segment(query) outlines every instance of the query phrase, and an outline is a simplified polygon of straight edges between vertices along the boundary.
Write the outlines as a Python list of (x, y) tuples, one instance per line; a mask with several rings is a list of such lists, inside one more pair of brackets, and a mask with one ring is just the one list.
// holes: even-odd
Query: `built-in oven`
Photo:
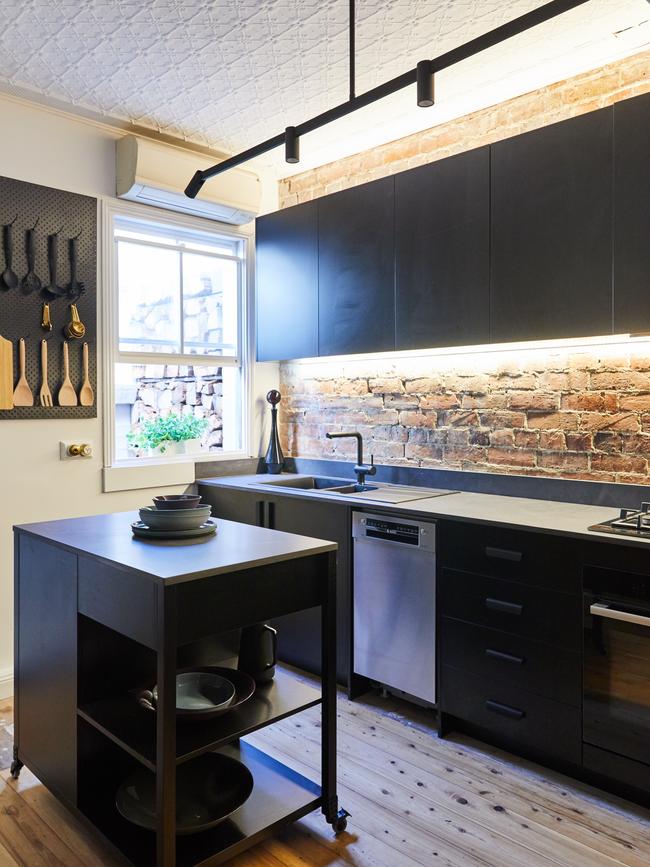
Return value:
[(586, 567), (584, 575), (583, 742), (583, 760), (586, 768), (650, 792), (650, 577), (596, 567)]

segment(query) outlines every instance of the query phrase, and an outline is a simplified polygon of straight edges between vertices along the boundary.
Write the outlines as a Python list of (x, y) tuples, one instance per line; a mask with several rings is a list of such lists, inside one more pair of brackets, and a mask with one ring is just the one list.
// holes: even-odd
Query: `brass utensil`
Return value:
[(8, 410), (13, 409), (13, 346), (11, 341), (4, 338), (0, 337), (0, 410)]
[(41, 342), (41, 360), (42, 382), (39, 394), (40, 402), (41, 406), (48, 407), (53, 407), (53, 402), (48, 383), (48, 353), (47, 342), (44, 338)]
[(71, 339), (81, 339), (84, 337), (86, 330), (85, 326), (80, 318), (76, 304), (70, 304), (71, 320), (65, 327), (65, 335)]
[(50, 316), (50, 306), (48, 302), (44, 302), (42, 309), (42, 315), (41, 328), (46, 331), (52, 331), (52, 324)]
[(61, 406), (77, 406), (77, 395), (72, 385), (69, 374), (69, 350), (67, 341), (63, 343), (63, 381), (58, 393), (58, 404)]
[(83, 364), (83, 381), (79, 396), (79, 402), (81, 406), (92, 406), (94, 402), (94, 393), (89, 380), (89, 350), (88, 343), (84, 343), (82, 348)]
[(20, 337), (19, 344), (19, 362), (20, 376), (13, 394), (13, 400), (14, 406), (33, 406), (34, 402), (33, 394), (26, 378), (25, 349), (25, 339)]

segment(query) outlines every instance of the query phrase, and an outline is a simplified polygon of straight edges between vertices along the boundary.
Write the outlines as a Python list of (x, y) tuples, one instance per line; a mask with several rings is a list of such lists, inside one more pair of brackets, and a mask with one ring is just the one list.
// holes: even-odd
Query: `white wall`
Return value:
[[(0, 420), (0, 697), (11, 695), (13, 666), (13, 595), (12, 528), (14, 524), (90, 514), (134, 509), (150, 500), (152, 490), (103, 494), (101, 488), (102, 450), (102, 415), (96, 419), (68, 420)], [(28, 103), (0, 96), (0, 112), (4, 129), (12, 133), (0, 136), (0, 175), (97, 197), (113, 197), (115, 188), (114, 141), (124, 133)], [(277, 366), (259, 365), (254, 372), (253, 399), (254, 434), (251, 449), (256, 455), (264, 439), (262, 398), (269, 388), (277, 387)], [(62, 462), (58, 457), (60, 440), (92, 442), (96, 449), (91, 460)], [(276, 184), (267, 180), (263, 185), (264, 210), (274, 210), (277, 197)], [(100, 391), (96, 399), (101, 414), (102, 396)], [(98, 284), (100, 294), (105, 288)]]

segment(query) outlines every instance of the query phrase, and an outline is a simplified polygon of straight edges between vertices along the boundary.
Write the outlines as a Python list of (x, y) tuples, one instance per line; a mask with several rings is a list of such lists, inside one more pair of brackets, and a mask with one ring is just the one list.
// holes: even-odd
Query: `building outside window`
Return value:
[(112, 389), (114, 405), (113, 462), (209, 456), (241, 451), (244, 446), (244, 367), (243, 358), (246, 263), (246, 239), (240, 236), (189, 228), (187, 219), (157, 223), (125, 215), (112, 215), (113, 266), (112, 270), (117, 309), (112, 311), (113, 330)]

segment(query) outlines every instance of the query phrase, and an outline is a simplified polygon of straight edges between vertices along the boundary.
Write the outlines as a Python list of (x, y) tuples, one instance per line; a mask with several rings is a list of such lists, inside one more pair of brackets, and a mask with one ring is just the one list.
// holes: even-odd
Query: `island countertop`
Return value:
[(335, 551), (338, 547), (335, 543), (225, 520), (218, 518), (216, 535), (188, 542), (137, 539), (132, 536), (130, 526), (138, 517), (138, 512), (120, 512), (116, 513), (19, 525), (13, 530), (38, 537), (69, 551), (90, 556), (115, 566), (171, 584), (221, 574), (225, 574), (312, 555)]

